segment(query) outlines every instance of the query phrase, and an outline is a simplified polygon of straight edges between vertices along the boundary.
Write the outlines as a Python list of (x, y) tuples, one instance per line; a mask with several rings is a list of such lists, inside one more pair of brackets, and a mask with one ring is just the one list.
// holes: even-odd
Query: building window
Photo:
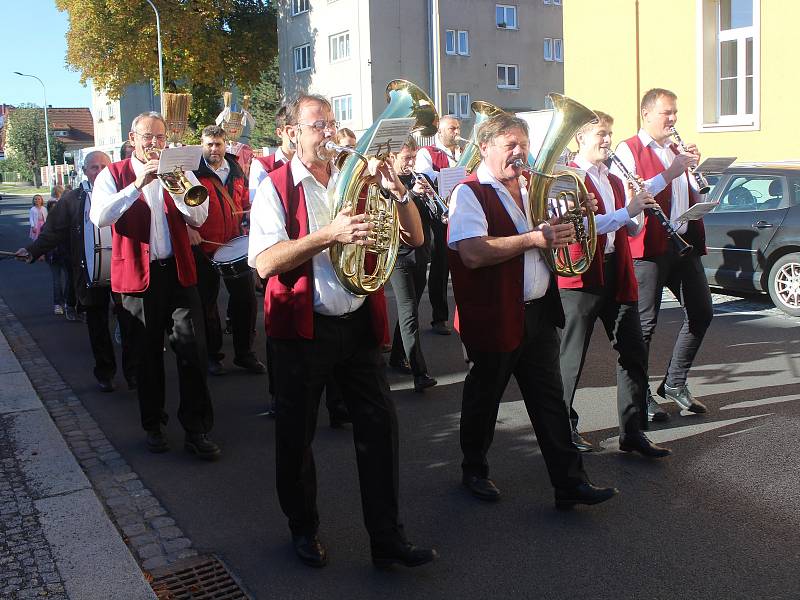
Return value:
[(309, 0), (291, 0), (292, 4), (292, 16), (294, 16), (309, 11)]
[(456, 34), (455, 30), (446, 30), (445, 41), (445, 53), (451, 55), (456, 55)]
[(517, 20), (517, 6), (497, 4), (496, 7), (496, 27), (504, 29), (518, 29)]
[(329, 38), (330, 63), (336, 62), (350, 58), (350, 37), (349, 32), (344, 32), (332, 35)]
[(352, 95), (344, 95), (346, 96), (331, 97), (334, 116), (336, 121), (343, 122), (352, 120)]
[(459, 30), (457, 40), (457, 54), (466, 56), (469, 55), (469, 36), (468, 31)]
[(563, 62), (563, 43), (561, 39), (553, 39), (553, 59), (558, 62)]
[(301, 46), (294, 48), (294, 71), (299, 72), (309, 70), (311, 67), (311, 44), (306, 44)]
[(701, 24), (698, 29), (698, 45), (702, 58), (698, 79), (700, 91), (698, 99), (702, 121), (699, 127), (743, 127), (747, 129), (757, 129), (759, 125), (760, 3), (754, 0), (697, 0), (701, 13)]
[(518, 78), (518, 65), (501, 64), (497, 64), (497, 88), (511, 88), (515, 89), (519, 87)]
[(470, 115), (470, 95), (467, 93), (459, 93), (459, 115), (463, 118), (468, 118)]
[(553, 40), (550, 38), (544, 38), (543, 49), (543, 57), (545, 61), (553, 61)]
[(561, 4), (561, 0), (552, 0), (552, 4), (558, 6), (562, 5)]
[(454, 93), (447, 93), (447, 114), (451, 116), (458, 116), (457, 111), (457, 99), (458, 95)]

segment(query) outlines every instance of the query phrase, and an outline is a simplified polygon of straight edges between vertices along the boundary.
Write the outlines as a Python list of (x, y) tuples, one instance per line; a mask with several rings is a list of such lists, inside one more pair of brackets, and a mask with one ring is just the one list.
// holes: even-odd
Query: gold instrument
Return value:
[[(376, 183), (372, 182), (368, 171), (366, 154), (373, 134), (383, 119), (415, 117), (416, 121), (413, 131), (425, 136), (432, 136), (437, 130), (438, 116), (433, 102), (419, 87), (409, 81), (398, 79), (388, 83), (386, 90), (387, 107), (364, 134), (355, 148), (344, 149), (330, 142), (325, 146), (348, 155), (341, 165), (339, 177), (332, 193), (333, 199), (332, 213), (334, 217), (346, 207), (359, 207), (359, 199), (366, 193), (364, 208), (367, 220), (374, 225), (368, 238), (374, 244), (370, 246), (347, 243), (334, 243), (330, 249), (330, 256), (336, 275), (344, 287), (354, 294), (362, 296), (378, 291), (389, 278), (394, 267), (400, 242), (400, 235), (397, 209), (391, 195), (387, 198)], [(405, 140), (398, 140), (399, 145)]]
[(475, 115), (475, 122), (469, 139), (458, 137), (457, 141), (466, 143), (460, 157), (456, 164), (457, 167), (464, 167), (468, 175), (471, 174), (480, 163), (482, 159), (477, 141), (477, 135), (481, 124), (489, 118), (498, 114), (505, 113), (502, 109), (488, 102), (479, 100), (472, 102), (470, 106)]
[[(163, 115), (166, 125), (168, 142), (174, 146), (179, 144), (188, 125), (189, 107), (191, 103), (191, 94), (181, 93), (170, 93), (164, 92)], [(194, 185), (186, 176), (183, 168), (177, 167), (172, 173), (158, 174), (161, 185), (171, 194), (181, 196), (186, 205), (192, 207), (199, 206), (208, 199), (208, 192), (203, 185)], [(162, 148), (153, 147), (147, 150), (148, 154), (156, 154), (148, 158), (159, 158)]]
[[(585, 184), (575, 173), (566, 169), (552, 172), (559, 157), (569, 142), (583, 125), (597, 120), (595, 113), (579, 103), (561, 94), (551, 93), (547, 95), (554, 107), (553, 117), (536, 160), (532, 166), (518, 159), (516, 165), (530, 172), (531, 178), (528, 187), (529, 202), (526, 208), (529, 221), (534, 227), (549, 219), (551, 212), (563, 223), (573, 223), (576, 233), (576, 240), (582, 249), (580, 255), (574, 256), (569, 247), (554, 249), (550, 252), (543, 252), (543, 256), (557, 275), (566, 277), (579, 275), (587, 271), (593, 259), (597, 240), (594, 213), (591, 209), (582, 210), (582, 202), (588, 193)], [(550, 187), (560, 178), (570, 178), (575, 189), (558, 191), (553, 203), (550, 199)]]

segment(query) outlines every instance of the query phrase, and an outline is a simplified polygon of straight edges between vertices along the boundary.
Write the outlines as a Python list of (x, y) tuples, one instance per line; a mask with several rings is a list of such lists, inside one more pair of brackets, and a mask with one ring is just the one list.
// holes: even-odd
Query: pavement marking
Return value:
[(773, 404), (800, 400), (800, 396), (794, 395), (790, 395), (786, 396), (781, 396), (749, 401), (744, 401), (735, 403), (720, 407), (720, 410), (727, 410), (743, 408), (748, 408)]
[[(438, 382), (436, 387), (447, 385), (459, 384), (464, 382), (467, 372), (463, 371), (449, 374), (439, 375), (437, 374), (435, 378)], [(407, 380), (400, 382), (395, 382), (390, 385), (390, 390), (393, 391), (409, 390), (414, 388), (413, 377), (411, 380)]]
[(719, 435), (720, 438), (727, 437), (740, 434), (743, 433), (752, 431), (760, 428), (764, 426), (765, 425), (759, 425), (737, 431), (729, 433)]

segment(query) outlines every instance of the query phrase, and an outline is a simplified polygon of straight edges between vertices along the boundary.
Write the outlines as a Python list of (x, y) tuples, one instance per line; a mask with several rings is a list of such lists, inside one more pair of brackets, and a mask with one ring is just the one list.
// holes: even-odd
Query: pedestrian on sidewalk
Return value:
[(33, 196), (31, 208), (29, 214), (30, 229), (29, 236), (31, 240), (36, 240), (38, 237), (44, 225), (47, 218), (47, 210), (44, 204), (44, 199), (39, 193)]

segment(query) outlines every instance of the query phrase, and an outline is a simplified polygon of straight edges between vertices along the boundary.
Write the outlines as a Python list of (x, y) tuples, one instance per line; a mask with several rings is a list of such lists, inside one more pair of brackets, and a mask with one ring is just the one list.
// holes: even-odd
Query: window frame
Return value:
[[(313, 62), (313, 60), (310, 43), (307, 43), (293, 48), (293, 59), (294, 73), (299, 73), (311, 70)], [(308, 63), (305, 67), (298, 69), (298, 56), (302, 57), (302, 53), (303, 49), (307, 49), (307, 55)]]
[[(310, 11), (310, 0), (291, 0), (291, 16), (293, 17)], [(296, 8), (300, 8), (302, 5), (306, 7), (302, 10), (296, 10)]]
[(563, 40), (559, 38), (552, 38), (552, 56), (554, 62), (564, 62)]
[[(516, 5), (500, 4), (495, 4), (495, 21), (497, 29), (508, 30), (518, 30), (519, 28), (518, 8)], [(504, 11), (504, 21), (505, 25), (501, 26), (497, 19), (497, 9), (501, 7)], [(513, 12), (514, 18), (514, 26), (507, 26), (507, 15), (510, 8)]]
[[(457, 107), (459, 115), (458, 116), (462, 118), (469, 118), (471, 112), (470, 108), (471, 102), (470, 94), (465, 92), (459, 92), (458, 94)], [(464, 100), (466, 101), (466, 105), (463, 104)]]
[[(331, 107), (334, 114), (334, 119), (340, 123), (352, 122), (353, 118), (353, 94), (343, 94), (341, 95), (331, 97)], [(339, 106), (339, 111), (341, 111), (343, 101), (347, 102), (346, 110), (348, 114), (341, 113), (337, 111), (337, 103)]]
[[(457, 30), (456, 37), (456, 53), (461, 56), (469, 56), (469, 30)], [(464, 34), (464, 38), (466, 42), (466, 49), (462, 48), (462, 34)]]
[(444, 46), (446, 55), (456, 55), (457, 43), (457, 39), (456, 30), (452, 29), (445, 29), (445, 44)]
[(543, 60), (547, 62), (554, 62), (553, 53), (553, 38), (545, 37), (543, 40)]
[[(497, 70), (502, 67), (506, 69), (506, 74), (505, 78), (506, 84), (497, 83), (497, 89), (519, 89), (519, 64), (496, 63)], [(515, 72), (515, 85), (510, 85), (507, 83), (509, 79), (508, 74), (509, 68), (513, 68)]]
[[(447, 116), (451, 116), (458, 117), (458, 93), (446, 93), (446, 104)], [(451, 99), (452, 101), (452, 112), (451, 109)]]
[[(345, 30), (328, 36), (329, 44), (328, 43), (329, 55), (329, 63), (333, 64), (345, 61), (351, 59), (350, 30)], [(345, 44), (347, 53), (345, 56), (334, 58), (334, 42), (336, 42), (336, 47), (338, 50), (338, 39), (342, 37), (346, 38)]]

